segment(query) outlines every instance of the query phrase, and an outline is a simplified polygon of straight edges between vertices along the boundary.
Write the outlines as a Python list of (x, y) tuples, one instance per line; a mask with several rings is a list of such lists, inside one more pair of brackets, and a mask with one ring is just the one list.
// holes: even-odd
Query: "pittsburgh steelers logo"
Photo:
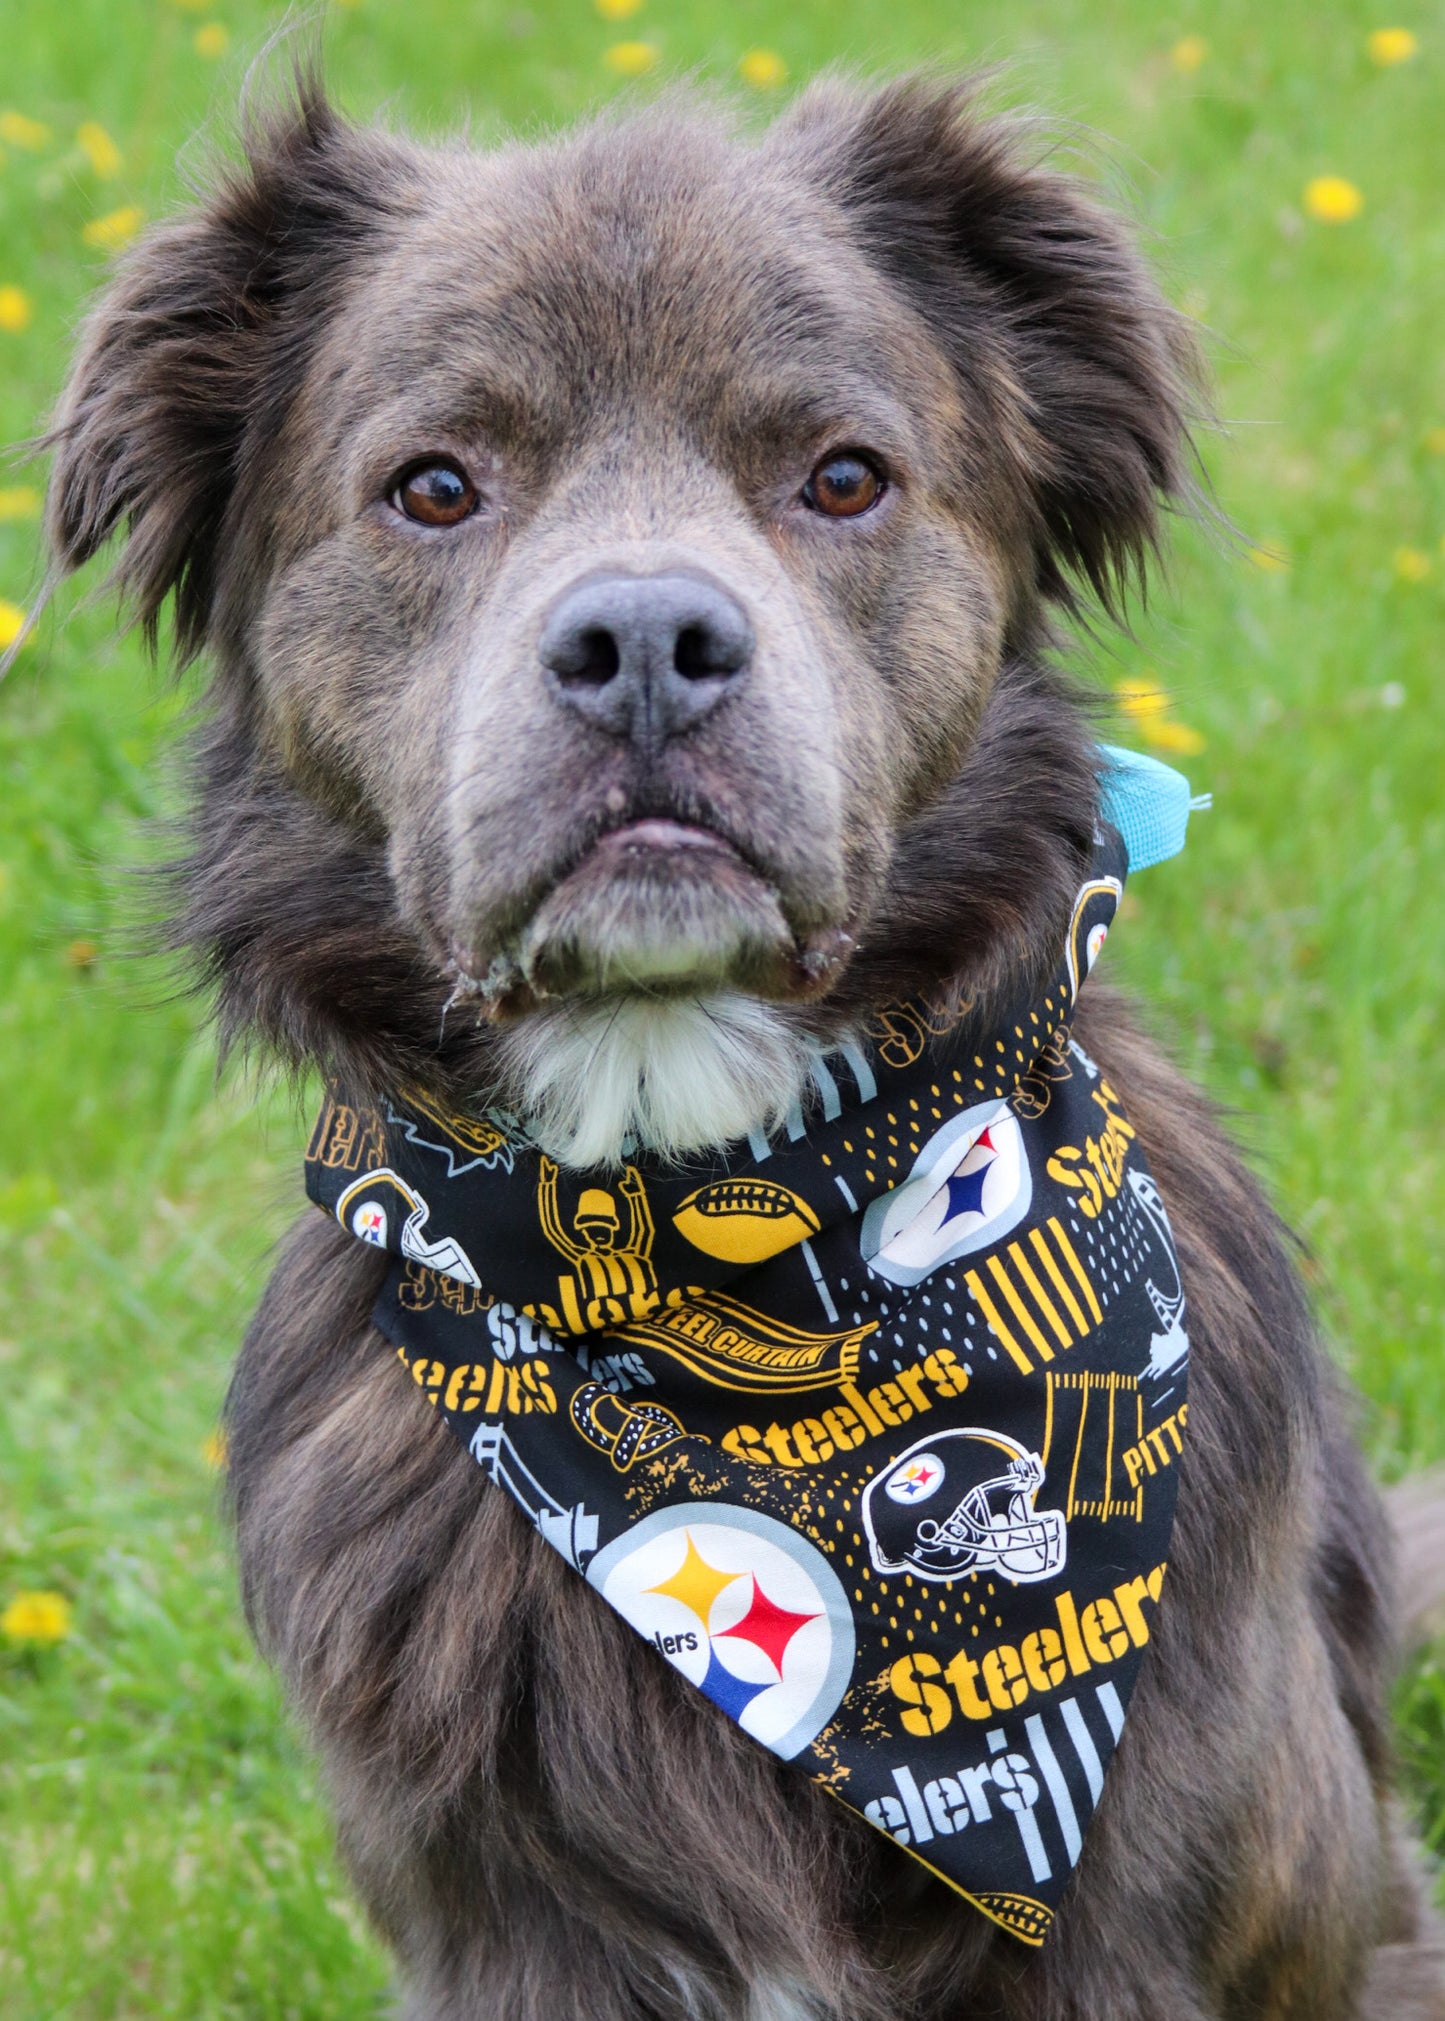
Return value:
[(585, 1574), (614, 1608), (750, 1736), (786, 1759), (800, 1752), (831, 1719), (849, 1683), (855, 1654), (852, 1617), (842, 1586), (819, 1551), (789, 1527), (759, 1512), (722, 1503), (699, 1502), (657, 1511), (594, 1556)]
[(890, 1501), (901, 1504), (911, 1504), (923, 1501), (933, 1494), (942, 1483), (945, 1472), (942, 1460), (930, 1451), (915, 1456), (888, 1478), (884, 1489)]
[(363, 1241), (372, 1245), (385, 1248), (388, 1230), (388, 1218), (385, 1210), (379, 1203), (369, 1202), (357, 1208), (352, 1218), (352, 1232)]
[(1006, 1103), (988, 1102), (973, 1107), (943, 1125), (924, 1145), (906, 1182), (870, 1204), (860, 1228), (860, 1248), (863, 1260), (874, 1273), (901, 1287), (912, 1288), (943, 1264), (997, 1242), (1024, 1218), (1032, 1201), (1032, 1178), (1019, 1124)]

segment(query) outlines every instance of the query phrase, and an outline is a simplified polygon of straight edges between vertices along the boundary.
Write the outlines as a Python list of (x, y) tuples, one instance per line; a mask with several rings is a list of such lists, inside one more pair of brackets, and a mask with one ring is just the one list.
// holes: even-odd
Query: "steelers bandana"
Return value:
[(602, 1172), (563, 1172), (508, 1115), (449, 1116), (413, 1091), (371, 1110), (328, 1099), (309, 1147), (308, 1192), (350, 1232), (394, 1258), (374, 1316), (412, 1378), (489, 1475), (638, 1634), (760, 1744), (797, 1763), (1025, 1944), (1042, 1943), (1098, 1800), (1160, 1603), (1187, 1415), (1185, 1300), (1166, 1211), (1115, 1089), (1070, 1035), (1073, 1007), (1121, 897), (1125, 852), (1105, 830), (1048, 991), (987, 1030), (914, 1001), (885, 1008), (863, 1036), (816, 1060), (813, 1098), (770, 1140), (757, 1133), (685, 1171), (637, 1156)]

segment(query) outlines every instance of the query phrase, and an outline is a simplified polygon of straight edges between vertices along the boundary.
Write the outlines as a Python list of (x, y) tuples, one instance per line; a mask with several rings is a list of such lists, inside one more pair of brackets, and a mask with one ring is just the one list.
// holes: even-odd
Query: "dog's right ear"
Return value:
[(136, 612), (153, 648), (164, 597), (175, 592), (175, 646), (183, 662), (205, 643), (212, 611), (217, 544), (239, 469), (260, 436), (274, 429), (300, 382), (311, 340), (350, 269), (395, 213), (407, 209), (417, 182), (416, 158), (385, 134), (351, 127), (334, 112), (316, 82), (300, 78), (285, 105), (249, 122), (242, 156), (193, 210), (151, 231), (127, 254), (84, 327), (78, 353), (45, 443), (54, 453), (46, 512), (48, 543), (62, 571), (83, 565), (123, 522), (127, 535), (113, 578)]

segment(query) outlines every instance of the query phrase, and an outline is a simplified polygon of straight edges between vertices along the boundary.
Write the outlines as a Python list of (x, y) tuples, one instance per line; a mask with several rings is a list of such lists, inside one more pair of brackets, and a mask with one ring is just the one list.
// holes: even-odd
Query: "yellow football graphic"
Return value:
[(716, 1180), (688, 1196), (673, 1216), (674, 1225), (687, 1242), (710, 1256), (732, 1263), (757, 1263), (779, 1254), (819, 1230), (819, 1220), (805, 1201), (776, 1182), (754, 1178)]

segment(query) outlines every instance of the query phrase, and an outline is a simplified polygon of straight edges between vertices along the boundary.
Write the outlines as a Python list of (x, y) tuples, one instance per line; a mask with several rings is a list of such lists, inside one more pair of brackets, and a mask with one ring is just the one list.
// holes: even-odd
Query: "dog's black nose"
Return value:
[(555, 605), (544, 626), (538, 651), (557, 698), (611, 733), (652, 751), (699, 722), (741, 681), (751, 661), (755, 638), (743, 609), (728, 593), (704, 578), (681, 572), (642, 577), (614, 576), (594, 578), (569, 590)]

